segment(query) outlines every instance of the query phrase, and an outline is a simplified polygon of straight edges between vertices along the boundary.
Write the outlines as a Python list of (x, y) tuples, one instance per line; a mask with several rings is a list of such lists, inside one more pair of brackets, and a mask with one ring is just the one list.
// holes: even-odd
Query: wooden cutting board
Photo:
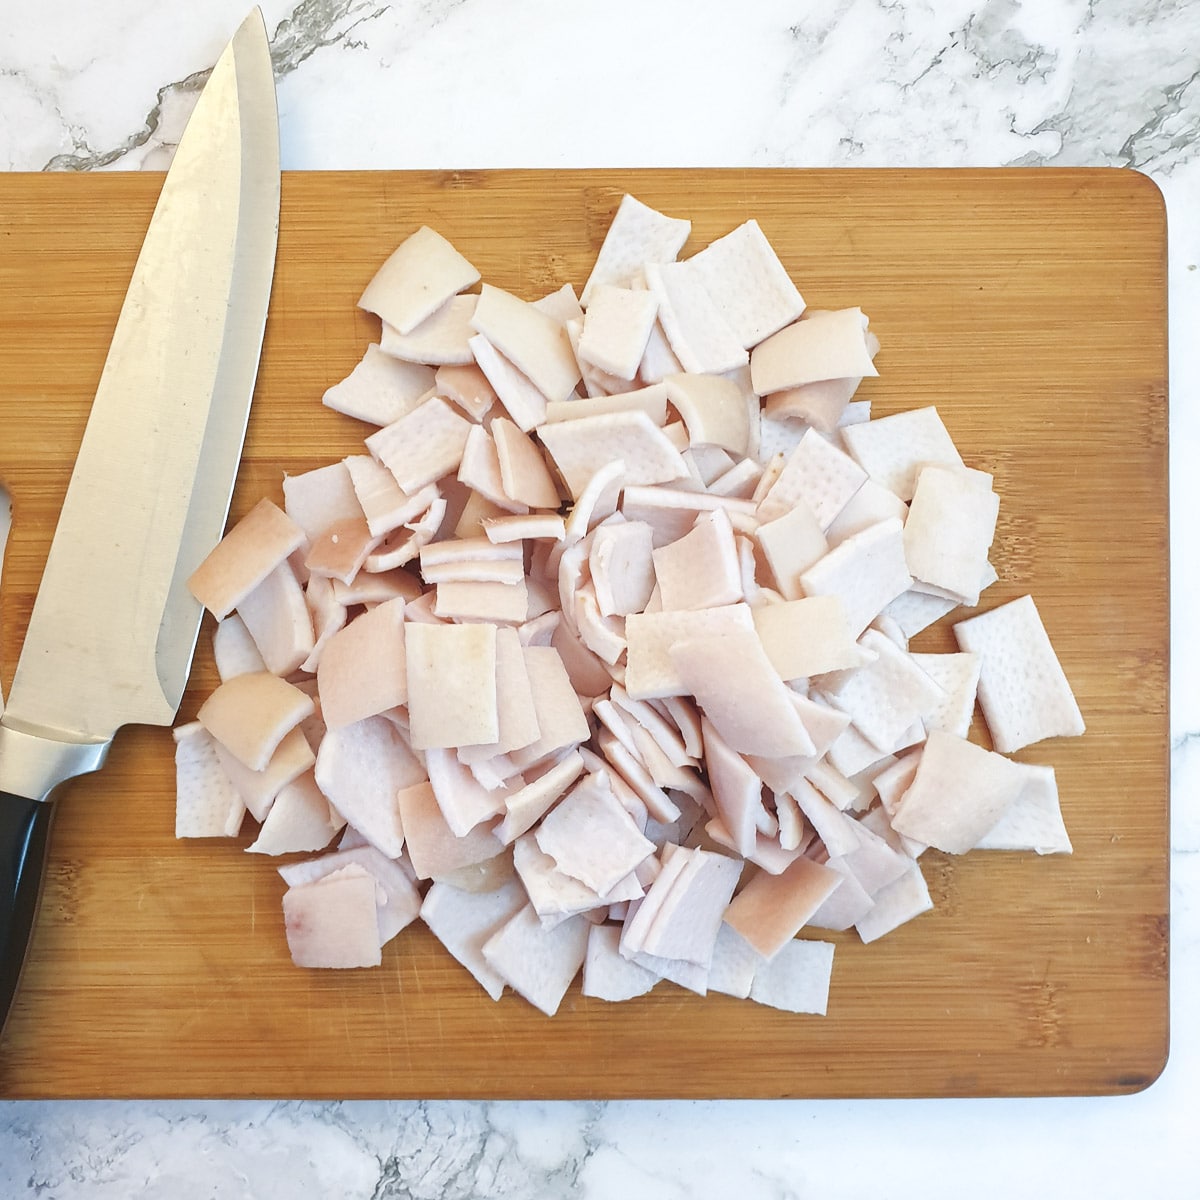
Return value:
[[(813, 307), (863, 306), (881, 340), (880, 377), (862, 386), (878, 414), (935, 403), (969, 464), (993, 473), (1003, 503), (993, 558), (1001, 576), (985, 606), (1032, 591), (1089, 725), (1085, 738), (1034, 745), (1018, 757), (1055, 766), (1075, 854), (1067, 859), (996, 853), (922, 858), (936, 909), (870, 947), (839, 934), (828, 1017), (795, 1016), (721, 996), (702, 999), (669, 985), (624, 1006), (583, 999), (575, 986), (552, 1021), (513, 996), (491, 1002), (418, 924), (399, 936), (376, 971), (312, 972), (291, 967), (284, 940), (276, 862), (241, 853), (248, 840), (181, 843), (173, 840), (173, 744), (168, 730), (123, 730), (103, 772), (62, 789), (44, 900), (21, 991), (0, 1047), (2, 1097), (782, 1097), (1129, 1093), (1148, 1085), (1166, 1061), (1168, 999), (1168, 592), (1165, 220), (1162, 198), (1145, 178), (1127, 171), (654, 171), (302, 174), (285, 176), (277, 279), (235, 511), (279, 490), (283, 471), (300, 472), (359, 449), (363, 427), (320, 406), (322, 390), (345, 375), (379, 331), (354, 302), (379, 262), (421, 222), (448, 236), (492, 282), (530, 298), (585, 277), (622, 192), (695, 222), (690, 250), (755, 216)], [(160, 184), (160, 176), (0, 176), (0, 475), (16, 500), (0, 613), (0, 676), (8, 685), (113, 323)], [(190, 718), (215, 677), (204, 645), (180, 717)], [(918, 644), (951, 649), (947, 630), (932, 630)]]

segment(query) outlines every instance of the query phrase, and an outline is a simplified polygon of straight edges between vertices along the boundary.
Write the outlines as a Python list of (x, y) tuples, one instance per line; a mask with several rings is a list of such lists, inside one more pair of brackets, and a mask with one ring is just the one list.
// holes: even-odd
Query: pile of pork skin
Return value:
[[(926, 847), (1070, 852), (1052, 768), (1016, 762), (1011, 753), (1042, 738), (1081, 735), (1084, 722), (1031, 596), (981, 609), (999, 503), (990, 476), (966, 466), (934, 407), (870, 418), (870, 402), (853, 399), (880, 346), (860, 309), (810, 310), (754, 220), (680, 261), (691, 225), (624, 197), (585, 285), (528, 301), (487, 283), (447, 240), (424, 226), (401, 243), (366, 288), (359, 305), (381, 318), (381, 337), (323, 402), (373, 427), (360, 453), (283, 480), (283, 506), (264, 498), (236, 525), (191, 578), (192, 591), (217, 619), (213, 645), (220, 684), (176, 733), (177, 837), (238, 836), (248, 811), (259, 829), (249, 851), (274, 855), (323, 852), (282, 865), (284, 930), (297, 965), (346, 969), (380, 964), (383, 946), (419, 917), (494, 1000), (508, 987), (552, 1015), (581, 971), (584, 996), (630, 1000), (666, 980), (701, 995), (711, 990), (798, 1012), (825, 1013), (834, 947), (810, 931), (854, 929), (869, 943), (932, 906), (918, 860)], [(910, 653), (909, 638), (959, 607), (955, 654)], [(994, 750), (967, 739), (977, 702)]]

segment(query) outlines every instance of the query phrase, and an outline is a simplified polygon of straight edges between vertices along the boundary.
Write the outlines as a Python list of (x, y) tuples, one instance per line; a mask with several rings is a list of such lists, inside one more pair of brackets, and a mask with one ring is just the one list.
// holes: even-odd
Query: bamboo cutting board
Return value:
[[(552, 1021), (510, 994), (493, 1004), (417, 923), (388, 947), (379, 970), (307, 973), (289, 965), (274, 861), (241, 853), (248, 840), (180, 843), (173, 839), (173, 744), (168, 730), (123, 730), (103, 772), (62, 789), (44, 900), (20, 994), (0, 1046), (0, 1097), (734, 1097), (1074, 1094), (1135, 1092), (1157, 1077), (1168, 1051), (1168, 605), (1165, 218), (1161, 197), (1145, 178), (1125, 171), (661, 171), (305, 174), (285, 176), (277, 279), (235, 511), (279, 493), (281, 478), (358, 450), (365, 428), (320, 406), (322, 390), (347, 374), (379, 329), (354, 301), (394, 244), (424, 222), (449, 237), (493, 283), (532, 299), (569, 281), (581, 286), (622, 192), (695, 222), (689, 251), (755, 216), (813, 307), (863, 306), (880, 338), (879, 377), (861, 388), (878, 414), (935, 403), (969, 464), (993, 473), (1002, 504), (993, 560), (1000, 574), (985, 607), (1032, 591), (1089, 726), (1085, 738), (1034, 745), (1018, 757), (1054, 765), (1076, 854), (1069, 858), (997, 853), (922, 858), (936, 909), (872, 946), (839, 934), (828, 1017), (799, 1017), (717, 995), (703, 1000), (667, 984), (634, 1003), (609, 1006), (571, 992)], [(0, 606), (0, 677), (8, 684), (114, 320), (162, 177), (0, 175), (0, 474), (16, 505)], [(215, 679), (204, 638), (180, 719), (189, 719)], [(948, 631), (934, 628), (917, 645), (951, 649)]]

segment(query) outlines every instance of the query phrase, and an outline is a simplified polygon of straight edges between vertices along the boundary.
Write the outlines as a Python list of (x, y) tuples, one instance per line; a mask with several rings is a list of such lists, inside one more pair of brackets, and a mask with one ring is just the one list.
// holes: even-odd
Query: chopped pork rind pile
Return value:
[[(248, 810), (258, 827), (251, 853), (324, 852), (281, 867), (286, 938), (297, 965), (347, 969), (380, 964), (382, 947), (418, 917), (495, 1000), (509, 987), (550, 1015), (581, 972), (584, 996), (628, 1000), (666, 980), (700, 994), (713, 990), (795, 1012), (825, 1013), (834, 946), (811, 933), (854, 929), (869, 943), (932, 906), (918, 861), (925, 847), (1070, 852), (1052, 769), (1006, 757), (1037, 740), (1083, 733), (1080, 713), (1031, 597), (980, 611), (999, 504), (989, 475), (966, 466), (933, 406), (870, 420), (869, 403), (853, 399), (880, 346), (863, 312), (809, 309), (754, 220), (679, 261), (691, 225), (624, 197), (580, 297), (568, 286), (530, 303), (489, 283), (438, 233), (423, 227), (403, 242), (368, 285), (359, 304), (382, 319), (380, 340), (323, 402), (374, 427), (360, 453), (283, 481), (283, 507), (264, 499), (239, 522), (194, 575), (191, 590), (218, 618), (213, 647), (221, 683), (176, 735), (178, 837), (237, 836)], [(958, 607), (977, 610), (954, 625), (958, 653), (910, 653), (908, 638)], [(996, 750), (967, 740), (977, 700)]]

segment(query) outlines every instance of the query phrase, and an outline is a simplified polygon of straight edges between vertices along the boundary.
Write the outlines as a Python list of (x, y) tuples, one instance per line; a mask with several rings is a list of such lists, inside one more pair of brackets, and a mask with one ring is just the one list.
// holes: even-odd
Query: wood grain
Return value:
[[(493, 1005), (420, 926), (404, 931), (373, 972), (303, 972), (288, 963), (274, 862), (240, 852), (248, 841), (183, 843), (173, 840), (172, 743), (167, 730), (123, 730), (104, 772), (63, 789), (42, 910), (21, 992), (0, 1047), (0, 1096), (192, 1096), (433, 1097), (727, 1097), (1077, 1094), (1134, 1092), (1155, 1079), (1167, 1056), (1168, 908), (1166, 233), (1162, 199), (1145, 177), (1125, 171), (660, 171), (306, 174), (285, 176), (279, 262), (263, 365), (234, 508), (279, 492), (281, 478), (357, 449), (364, 429), (319, 405), (322, 390), (348, 372), (378, 328), (354, 303), (377, 264), (421, 222), (447, 235), (492, 282), (531, 298), (569, 281), (581, 285), (622, 192), (695, 222), (691, 249), (755, 216), (813, 307), (861, 304), (881, 338), (880, 378), (863, 384), (878, 413), (936, 403), (968, 462), (993, 473), (1003, 502), (994, 559), (1001, 576), (986, 606), (1032, 591), (1089, 724), (1085, 738), (1032, 746), (1019, 757), (1054, 765), (1076, 854), (1069, 859), (1003, 854), (923, 858), (936, 909), (873, 946), (840, 934), (828, 1018), (797, 1017), (719, 996), (701, 999), (668, 985), (633, 1003), (610, 1007), (572, 992), (552, 1021), (510, 995)], [(159, 186), (158, 176), (0, 176), (0, 474), (16, 501), (0, 605), (0, 676), (9, 683), (50, 536), (124, 289)], [(215, 678), (203, 647), (180, 717), (189, 718)], [(948, 632), (933, 629), (922, 644), (949, 649)]]

